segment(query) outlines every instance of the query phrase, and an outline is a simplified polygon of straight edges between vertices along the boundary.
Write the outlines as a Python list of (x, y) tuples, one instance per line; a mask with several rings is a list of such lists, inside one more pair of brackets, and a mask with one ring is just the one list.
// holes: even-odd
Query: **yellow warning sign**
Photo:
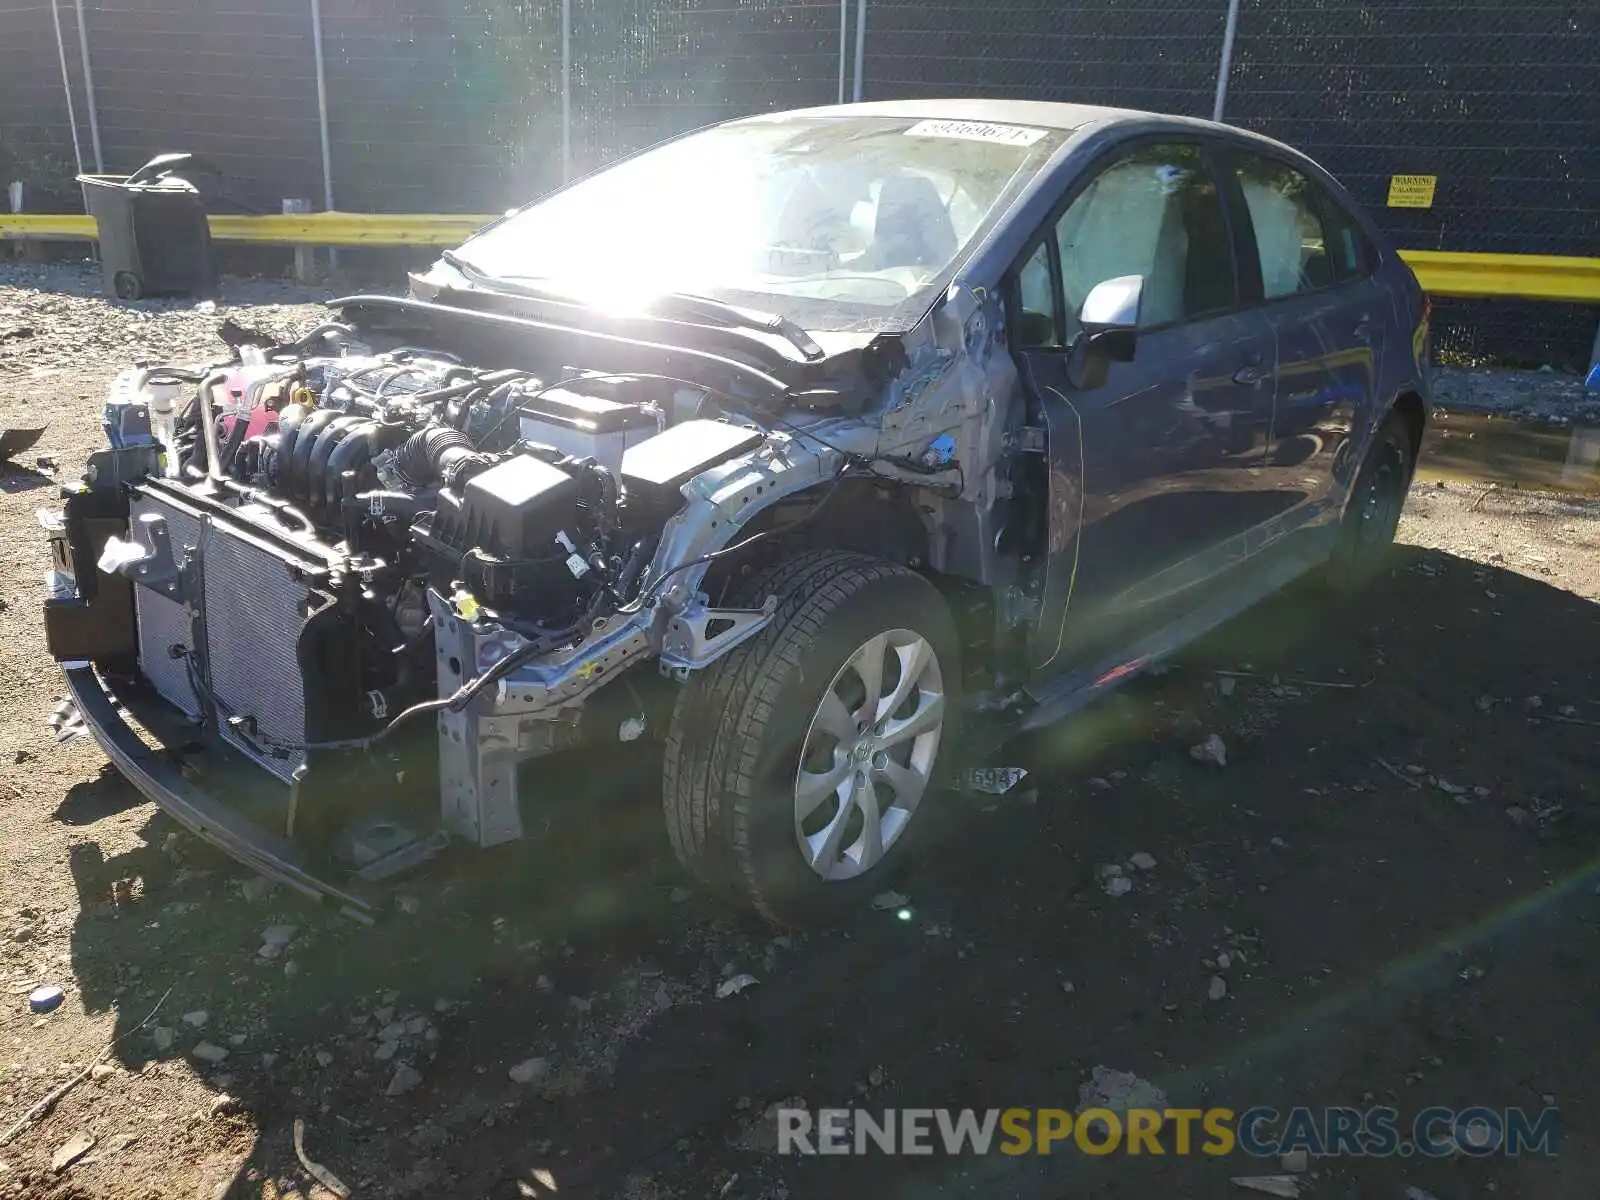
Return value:
[(1430, 175), (1393, 175), (1387, 205), (1392, 208), (1407, 208), (1430, 209), (1433, 204), (1438, 177)]

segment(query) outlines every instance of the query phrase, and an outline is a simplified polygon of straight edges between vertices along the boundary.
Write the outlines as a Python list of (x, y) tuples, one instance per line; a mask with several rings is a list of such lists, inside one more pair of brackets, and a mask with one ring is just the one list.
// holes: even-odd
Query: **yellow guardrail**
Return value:
[[(1401, 256), (1413, 268), (1425, 290), (1437, 296), (1513, 298), (1600, 304), (1600, 258), (1410, 250), (1401, 250)], [(219, 240), (290, 245), (364, 246), (454, 246), (494, 219), (494, 215), (375, 214), (326, 212), (296, 215), (210, 215), (211, 234)], [(95, 238), (94, 219), (82, 215), (0, 214), (0, 238)]]
[[(348, 246), (458, 245), (496, 217), (492, 215), (383, 214), (322, 212), (292, 215), (211, 215), (208, 219), (214, 239), (273, 244)], [(94, 239), (97, 235), (94, 219), (88, 216), (41, 214), (0, 214), (0, 238)]]
[(1401, 250), (1401, 257), (1412, 267), (1425, 290), (1434, 295), (1475, 298), (1498, 297), (1600, 304), (1600, 258), (1410, 250)]

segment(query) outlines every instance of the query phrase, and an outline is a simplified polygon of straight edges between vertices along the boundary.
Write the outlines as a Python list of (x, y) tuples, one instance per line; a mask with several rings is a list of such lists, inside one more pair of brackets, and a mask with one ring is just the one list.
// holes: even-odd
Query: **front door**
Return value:
[[(1269, 518), (1277, 501), (1258, 487), (1273, 415), (1274, 335), (1264, 319), (1240, 310), (1236, 258), (1218, 188), (1199, 143), (1166, 141), (1136, 145), (1094, 172), (1039, 237), (1016, 271), (1013, 340), (1025, 384), (1047, 427), (1050, 513), (1039, 617), (1031, 648), (1032, 667), (1043, 672), (1071, 667), (1161, 625), (1197, 599), (1200, 589), (1243, 558), (1247, 532)], [(1113, 364), (1103, 386), (1076, 390), (1068, 380), (1068, 349), (1077, 333), (1076, 315), (1090, 290), (1104, 280), (1130, 274), (1145, 277), (1139, 336), (1133, 362)]]

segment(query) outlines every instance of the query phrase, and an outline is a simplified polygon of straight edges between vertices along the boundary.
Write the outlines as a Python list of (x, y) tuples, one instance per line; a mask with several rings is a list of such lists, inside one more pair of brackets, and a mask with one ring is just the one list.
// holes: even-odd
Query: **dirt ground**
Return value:
[[(1181, 1106), (1560, 1107), (1563, 1135), (1556, 1158), (1320, 1159), (1294, 1185), (1315, 1200), (1498, 1197), (1589, 1200), (1600, 1194), (1600, 1089), (1592, 1063), (1600, 1024), (1600, 742), (1600, 503), (1475, 482), (1461, 443), (1436, 443), (1448, 477), (1418, 481), (1390, 574), (1360, 596), (1336, 602), (1303, 585), (1221, 632), (1172, 669), (1010, 754), (1033, 774), (1013, 796), (973, 802), (956, 841), (891, 882), (907, 900), (827, 933), (783, 938), (728, 917), (688, 890), (668, 851), (646, 754), (626, 765), (571, 764), (548, 782), (550, 820), (530, 843), (453, 860), (401, 886), (394, 913), (368, 929), (274, 890), (180, 832), (123, 783), (88, 738), (58, 744), (46, 720), (64, 690), (44, 650), (38, 606), (46, 555), (34, 514), (100, 441), (98, 410), (112, 372), (138, 355), (204, 350), (221, 313), (285, 328), (312, 320), (314, 292), (230, 279), (219, 312), (175, 304), (110, 305), (77, 270), (0, 266), (0, 426), (50, 423), (43, 440), (0, 478), (0, 1041), (0, 1133), (119, 1038), (101, 1066), (0, 1151), (0, 1197), (326, 1197), (292, 1145), (300, 1121), (305, 1152), (358, 1196), (872, 1198), (1224, 1197), (1274, 1164), (1200, 1157), (780, 1158), (768, 1106), (1071, 1107), (1096, 1066), (1136, 1073)], [(60, 1009), (36, 1018), (26, 996), (40, 982), (66, 989)], [(1188, 749), (1215, 732), (1228, 748), (1225, 768), (1194, 761)], [(80, 1133), (94, 1145), (60, 1172), (51, 1157)], [(746, 972), (760, 983), (717, 1000), (718, 981)], [(1103, 865), (1120, 863), (1133, 889), (1111, 896)]]

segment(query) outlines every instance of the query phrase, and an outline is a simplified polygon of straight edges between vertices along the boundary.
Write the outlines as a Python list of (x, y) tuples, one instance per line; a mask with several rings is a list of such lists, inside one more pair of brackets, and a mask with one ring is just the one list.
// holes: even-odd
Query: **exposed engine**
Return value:
[[(698, 472), (761, 444), (762, 433), (745, 425), (692, 419), (705, 391), (659, 376), (568, 371), (553, 383), (525, 370), (482, 370), (437, 352), (404, 348), (375, 353), (345, 326), (327, 325), (291, 347), (243, 346), (234, 364), (208, 372), (166, 367), (130, 371), (118, 380), (105, 420), (114, 447), (161, 449), (148, 477), (129, 484), (129, 537), (109, 539), (100, 566), (135, 580), (140, 673), (164, 698), (196, 720), (210, 712), (225, 740), (291, 784), (317, 752), (368, 748), (392, 728), (399, 714), (435, 707), (459, 712), (464, 690), (488, 687), (519, 663), (582, 639), (598, 615), (637, 607), (643, 575), (666, 522), (684, 502), (678, 488)], [(473, 628), (493, 627), (515, 642), (495, 663), (464, 664), (433, 633), (445, 613)]]

